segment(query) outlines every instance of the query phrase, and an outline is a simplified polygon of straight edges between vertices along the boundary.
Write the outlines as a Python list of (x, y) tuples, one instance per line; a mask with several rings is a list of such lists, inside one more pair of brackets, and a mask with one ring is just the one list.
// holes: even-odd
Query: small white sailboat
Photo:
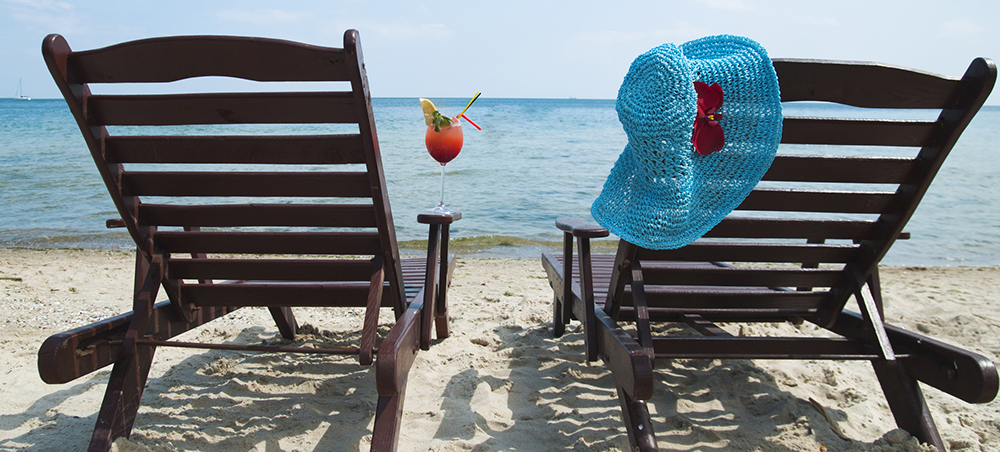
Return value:
[(16, 99), (25, 100), (31, 100), (31, 98), (30, 97), (23, 94), (22, 89), (21, 83), (21, 79), (19, 79), (19, 83), (18, 86), (16, 94), (15, 92), (15, 97)]

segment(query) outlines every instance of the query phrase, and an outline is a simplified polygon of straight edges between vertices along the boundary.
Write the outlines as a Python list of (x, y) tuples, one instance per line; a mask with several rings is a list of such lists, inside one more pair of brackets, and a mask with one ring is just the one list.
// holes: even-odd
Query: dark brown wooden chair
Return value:
[[(939, 112), (937, 120), (837, 119), (784, 117), (782, 143), (797, 146), (793, 154), (780, 151), (759, 187), (728, 217), (698, 241), (676, 250), (647, 250), (621, 240), (616, 256), (591, 256), (590, 239), (609, 235), (601, 227), (564, 217), (555, 222), (565, 235), (563, 255), (543, 253), (542, 262), (555, 293), (554, 330), (558, 338), (571, 318), (584, 324), (587, 360), (602, 359), (613, 372), (631, 444), (641, 450), (656, 450), (656, 441), (645, 402), (652, 394), (654, 362), (678, 358), (735, 359), (811, 359), (870, 360), (898, 425), (923, 441), (945, 450), (917, 383), (923, 382), (971, 403), (991, 402), (998, 392), (998, 376), (993, 363), (985, 357), (883, 323), (883, 309), (877, 265), (897, 238), (909, 238), (903, 229), (953, 145), (992, 91), (997, 71), (992, 60), (975, 59), (961, 80), (880, 64), (803, 60), (774, 60), (783, 101), (820, 101), (867, 108), (890, 109), (932, 109)], [(716, 325), (720, 322), (799, 322), (806, 320), (835, 333), (838, 337), (737, 337)], [(650, 322), (676, 322), (688, 325), (701, 335), (652, 337)], [(858, 147), (889, 146), (913, 149), (904, 156), (857, 155)], [(636, 338), (621, 329), (618, 322), (635, 323)], [(861, 314), (843, 309), (853, 295)], [(578, 246), (578, 260), (572, 259), (574, 236)], [(869, 118), (880, 112), (866, 109)]]
[[(168, 37), (135, 41), (89, 51), (73, 52), (63, 37), (53, 34), (44, 39), (42, 53), (80, 128), (121, 218), (108, 221), (108, 227), (125, 227), (136, 245), (135, 295), (131, 312), (49, 337), (39, 350), (39, 375), (48, 383), (65, 383), (113, 363), (114, 367), (89, 449), (106, 451), (115, 438), (130, 434), (156, 347), (171, 346), (278, 352), (356, 354), (364, 366), (377, 360), (378, 404), (372, 450), (395, 450), (407, 376), (417, 350), (429, 347), (433, 328), (439, 338), (447, 337), (446, 294), (454, 264), (447, 250), (449, 224), (461, 216), (420, 215), (417, 220), (430, 226), (427, 258), (401, 259), (396, 240), (358, 33), (351, 29), (344, 34), (344, 48), (328, 48), (270, 39), (215, 36)], [(365, 308), (362, 333), (356, 347), (332, 348), (186, 343), (169, 339), (245, 306), (267, 306), (283, 338), (294, 339), (297, 328), (292, 306)], [(220, 75), (259, 82), (324, 82), (316, 92), (260, 92), (259, 85), (246, 92), (174, 94), (177, 80)], [(117, 83), (145, 83), (159, 94), (125, 95), (94, 94), (90, 89)], [(397, 322), (379, 345), (376, 335), (380, 307), (393, 309)], [(160, 286), (170, 300), (155, 303)]]

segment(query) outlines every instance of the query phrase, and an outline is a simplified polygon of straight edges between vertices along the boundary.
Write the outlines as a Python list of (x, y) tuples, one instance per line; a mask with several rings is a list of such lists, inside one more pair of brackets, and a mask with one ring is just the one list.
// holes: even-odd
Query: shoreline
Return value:
[[(463, 258), (478, 259), (538, 259), (543, 251), (561, 252), (563, 245), (562, 240), (532, 239), (500, 235), (451, 238), (449, 249), (451, 253)], [(120, 246), (105, 241), (79, 242), (78, 237), (62, 241), (57, 238), (50, 241), (12, 241), (0, 242), (0, 250), (67, 250), (133, 252), (134, 244), (123, 235)], [(934, 258), (929, 262), (914, 264), (893, 262), (894, 259), (915, 259), (914, 253), (911, 249), (897, 258), (891, 249), (880, 267), (959, 268), (981, 268), (1000, 267), (1000, 262), (989, 262), (971, 255), (964, 258)], [(426, 249), (426, 239), (399, 240), (400, 254), (404, 257), (421, 257)], [(614, 238), (591, 240), (591, 251), (596, 254), (613, 254), (617, 251), (618, 239)], [(897, 249), (907, 245), (904, 240), (892, 248)]]
[[(410, 375), (400, 439), (400, 450), (628, 450), (613, 380), (603, 363), (584, 364), (580, 323), (572, 321), (562, 339), (551, 338), (551, 290), (538, 259), (460, 257), (449, 294), (452, 336), (419, 353)], [(118, 443), (118, 450), (368, 450), (375, 406), (374, 367), (361, 367), (354, 358), (309, 357), (161, 348), (157, 353), (131, 441)], [(651, 414), (661, 449), (790, 450), (867, 451), (927, 451), (896, 429), (870, 366), (863, 362), (728, 360), (682, 360), (658, 365)], [(63, 385), (45, 385), (38, 377), (34, 355), (47, 336), (130, 310), (133, 252), (108, 250), (0, 248), (0, 307), (4, 332), (0, 337), (0, 393), (6, 402), (0, 409), (0, 450), (80, 450), (89, 440), (110, 367)], [(887, 322), (1000, 360), (1000, 267), (885, 267), (881, 271)], [(925, 396), (946, 445), (952, 450), (988, 451), (1000, 442), (1000, 401), (973, 406), (924, 385)], [(272, 341), (278, 334), (265, 309), (243, 309), (189, 333), (188, 338), (226, 342)], [(313, 326), (300, 341), (317, 344), (349, 337), (357, 330), (357, 312), (316, 308), (296, 310), (301, 323)], [(794, 325), (768, 324), (748, 326), (748, 334), (796, 333)], [(380, 335), (392, 324), (391, 315), (381, 318)]]

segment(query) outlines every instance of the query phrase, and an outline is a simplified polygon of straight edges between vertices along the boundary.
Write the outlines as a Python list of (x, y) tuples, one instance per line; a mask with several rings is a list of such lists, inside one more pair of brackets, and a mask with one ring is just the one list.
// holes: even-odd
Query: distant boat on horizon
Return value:
[(30, 97), (23, 94), (22, 89), (21, 83), (21, 79), (19, 77), (19, 82), (17, 90), (15, 94), (15, 98), (17, 99), (24, 100), (31, 100), (31, 98)]

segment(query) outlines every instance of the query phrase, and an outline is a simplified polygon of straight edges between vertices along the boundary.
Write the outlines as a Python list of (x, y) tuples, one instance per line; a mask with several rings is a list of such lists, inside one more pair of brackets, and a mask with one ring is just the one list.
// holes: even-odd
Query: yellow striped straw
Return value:
[(482, 93), (478, 92), (477, 92), (467, 105), (457, 117), (461, 117), (473, 103), (480, 95)]

